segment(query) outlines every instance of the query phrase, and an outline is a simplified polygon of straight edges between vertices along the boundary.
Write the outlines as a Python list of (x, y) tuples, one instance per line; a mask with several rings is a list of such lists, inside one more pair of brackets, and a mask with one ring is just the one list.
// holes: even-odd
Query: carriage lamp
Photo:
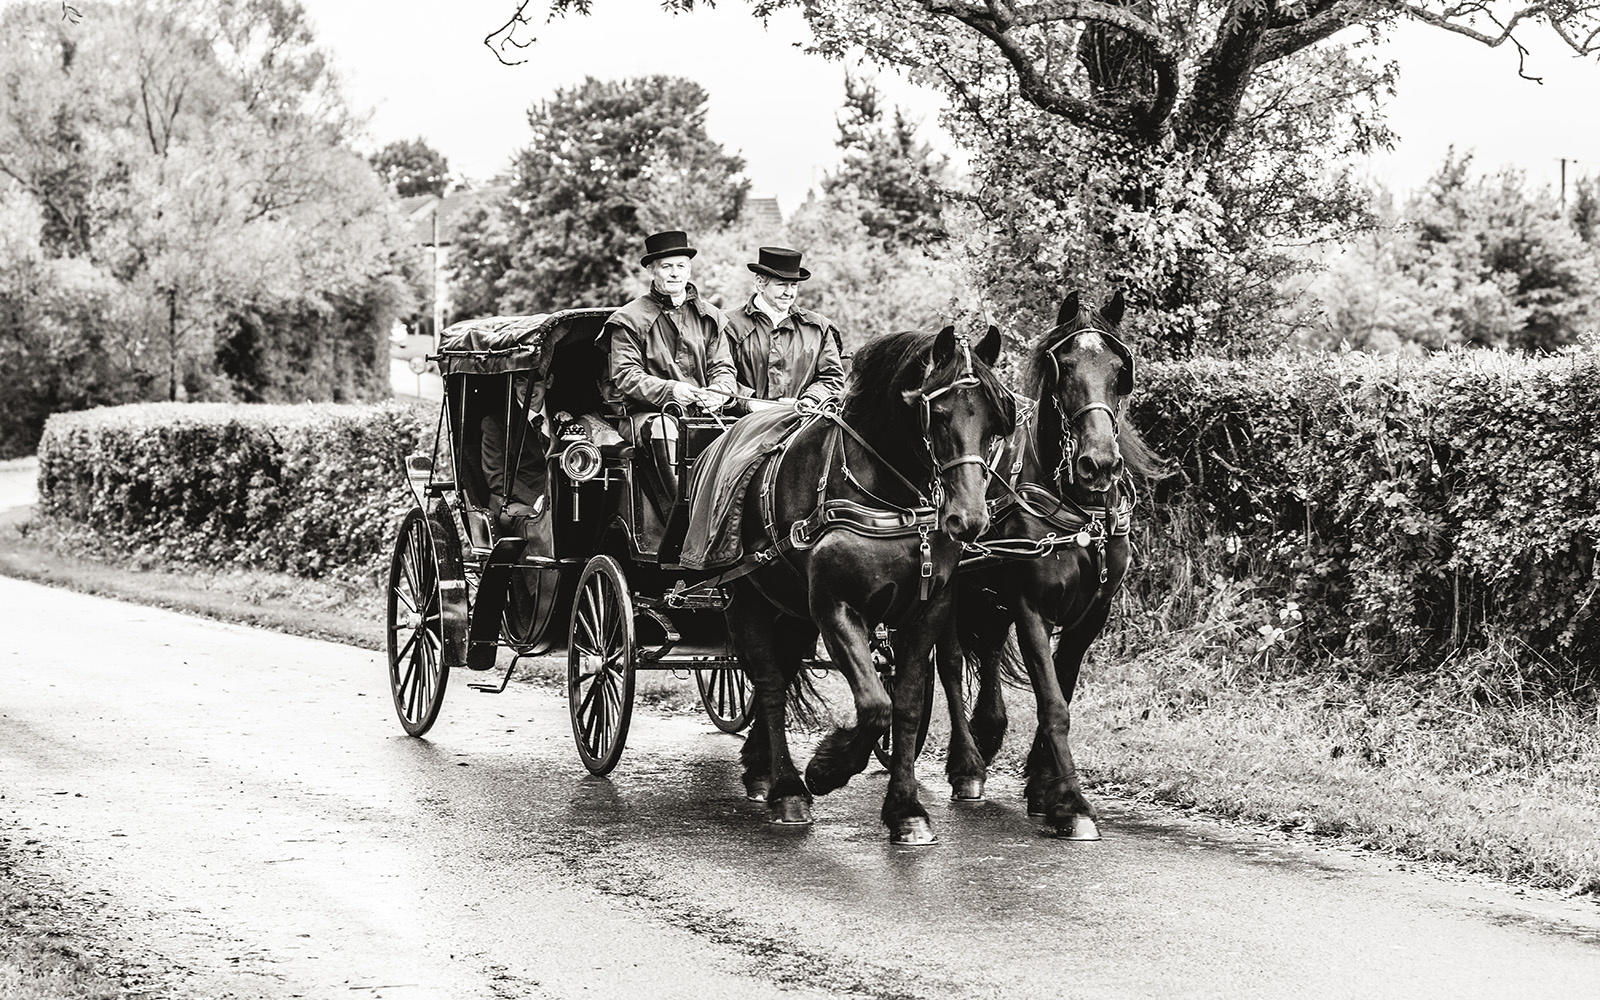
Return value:
[(572, 482), (579, 483), (593, 479), (599, 474), (602, 465), (601, 454), (598, 448), (587, 439), (578, 439), (570, 442), (561, 452), (560, 463), (563, 471)]

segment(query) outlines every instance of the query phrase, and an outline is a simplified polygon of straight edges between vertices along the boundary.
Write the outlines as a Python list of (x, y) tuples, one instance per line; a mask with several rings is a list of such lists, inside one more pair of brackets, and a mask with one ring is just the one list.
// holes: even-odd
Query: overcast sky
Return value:
[[(542, 30), (524, 65), (502, 66), (481, 41), (515, 10), (515, 0), (306, 0), (323, 43), (332, 53), (353, 105), (372, 112), (368, 141), (374, 149), (391, 140), (421, 135), (447, 156), (455, 171), (483, 180), (504, 168), (513, 152), (527, 141), (526, 110), (531, 104), (588, 75), (613, 78), (661, 72), (692, 77), (710, 92), (708, 128), (714, 138), (745, 156), (754, 194), (774, 194), (789, 212), (836, 159), (834, 116), (842, 101), (845, 66), (807, 55), (798, 47), (809, 36), (798, 13), (788, 10), (764, 29), (739, 0), (724, 0), (719, 8), (675, 17), (662, 13), (654, 0), (595, 0), (593, 16), (558, 22)], [(1573, 175), (1600, 172), (1600, 64), (1564, 56), (1554, 38), (1539, 38), (1529, 70), (1546, 78), (1543, 86), (1517, 79), (1515, 51), (1487, 49), (1469, 40), (1424, 27), (1408, 27), (1396, 32), (1386, 54), (1401, 65), (1400, 92), (1388, 110), (1401, 145), (1371, 163), (1372, 175), (1403, 191), (1425, 180), (1450, 144), (1475, 150), (1481, 167), (1521, 166), (1536, 183), (1555, 185), (1560, 156), (1576, 160)], [(940, 105), (936, 96), (882, 75), (880, 85), (933, 129)]]

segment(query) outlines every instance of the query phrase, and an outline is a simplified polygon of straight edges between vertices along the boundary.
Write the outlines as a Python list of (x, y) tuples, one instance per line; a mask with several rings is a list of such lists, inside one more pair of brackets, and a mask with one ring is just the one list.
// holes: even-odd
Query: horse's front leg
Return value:
[(764, 797), (768, 805), (769, 821), (781, 825), (804, 825), (812, 822), (811, 796), (793, 762), (787, 742), (786, 701), (789, 678), (784, 675), (782, 664), (786, 661), (779, 647), (778, 613), (753, 587), (737, 585), (725, 615), (734, 649), (756, 692), (757, 717), (743, 749), (744, 781), (748, 798)]
[(923, 612), (895, 630), (895, 670), (892, 747), (888, 786), (881, 815), (890, 832), (891, 843), (919, 847), (937, 843), (927, 812), (919, 800), (915, 766), (924, 713), (931, 710), (933, 641), (944, 629), (939, 626), (940, 620), (947, 617), (950, 600), (948, 591), (927, 604)]
[(1073, 840), (1099, 840), (1094, 810), (1082, 793), (1070, 745), (1070, 694), (1062, 689), (1063, 665), (1070, 662), (1072, 685), (1076, 684), (1077, 668), (1088, 645), (1104, 623), (1108, 609), (1096, 608), (1070, 635), (1064, 636), (1056, 655), (1051, 654), (1048, 625), (1031, 602), (1024, 602), (1017, 623), (1018, 639), (1038, 705), (1038, 727), (1028, 760), (1026, 793), (1030, 814), (1042, 815), (1048, 828), (1056, 835)]
[(855, 703), (856, 723), (853, 728), (838, 727), (821, 741), (806, 770), (806, 782), (813, 794), (825, 794), (846, 784), (850, 778), (866, 769), (873, 747), (891, 724), (892, 704), (870, 658), (870, 627), (854, 608), (829, 596), (827, 587), (812, 587), (811, 611), (833, 665), (849, 683)]
[(1107, 601), (1092, 610), (1078, 627), (1063, 635), (1057, 645), (1054, 658), (1054, 673), (1062, 698), (1065, 722), (1054, 754), (1058, 769), (1059, 805), (1048, 814), (1047, 820), (1059, 834), (1073, 840), (1100, 840), (1096, 822), (1098, 814), (1083, 792), (1070, 745), (1070, 711), (1083, 659), (1089, 647), (1102, 630), (1109, 616), (1111, 602)]
[(958, 637), (954, 612), (948, 619), (935, 650), (938, 675), (946, 696), (950, 727), (946, 772), (951, 788), (951, 799), (959, 801), (978, 801), (983, 799), (987, 770), (986, 762), (976, 743), (968, 721), (965, 693), (966, 658)]

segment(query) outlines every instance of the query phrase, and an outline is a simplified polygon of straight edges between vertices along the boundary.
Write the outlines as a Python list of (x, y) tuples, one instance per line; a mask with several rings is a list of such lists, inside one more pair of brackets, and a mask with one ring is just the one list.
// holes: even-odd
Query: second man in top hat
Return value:
[(753, 293), (741, 306), (729, 309), (727, 324), (741, 395), (765, 400), (802, 401), (820, 404), (842, 392), (845, 379), (839, 330), (825, 316), (797, 306), (800, 284), (811, 276), (801, 264), (801, 252), (781, 247), (760, 247), (757, 261), (746, 265), (755, 276)]

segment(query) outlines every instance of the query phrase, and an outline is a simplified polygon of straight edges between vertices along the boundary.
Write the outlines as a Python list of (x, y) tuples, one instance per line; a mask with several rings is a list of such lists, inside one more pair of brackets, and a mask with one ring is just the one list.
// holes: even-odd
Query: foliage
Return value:
[(846, 102), (838, 122), (839, 136), (837, 144), (844, 154), (840, 168), (822, 181), (826, 193), (853, 193), (861, 207), (861, 221), (873, 237), (915, 247), (944, 241), (947, 236), (942, 218), (943, 192), (951, 183), (947, 158), (934, 152), (929, 144), (917, 138), (916, 129), (897, 106), (887, 114), (881, 105), (882, 95), (872, 82), (845, 76)]
[(748, 189), (741, 158), (726, 153), (705, 131), (706, 91), (691, 80), (660, 75), (615, 82), (589, 79), (531, 107), (528, 116), (533, 135), (515, 159), (509, 196), (471, 221), (452, 272), (468, 289), (473, 312), (529, 313), (579, 305), (603, 305), (621, 302), (636, 270), (645, 232), (682, 228), (695, 237), (737, 219)]
[(390, 143), (370, 158), (371, 164), (380, 177), (402, 198), (428, 194), (442, 196), (450, 184), (449, 167), (446, 157), (427, 143), (425, 139), (419, 137), (412, 140), (397, 140)]
[(1430, 349), (1457, 345), (1549, 350), (1576, 343), (1600, 314), (1600, 251), (1583, 239), (1582, 201), (1565, 217), (1547, 192), (1530, 192), (1522, 175), (1508, 170), (1475, 180), (1469, 176), (1470, 158), (1451, 153), (1423, 189), (1400, 210), (1380, 199), (1376, 207), (1383, 226), (1354, 240), (1310, 286), (1311, 307), (1323, 312), (1302, 339), (1317, 346), (1347, 346), (1377, 351)]
[(434, 428), (430, 412), (394, 404), (346, 405), (141, 404), (53, 415), (39, 445), (40, 510), (44, 516), (117, 547), (177, 564), (238, 565), (316, 576), (352, 568), (371, 569), (387, 551), (392, 518), (413, 503), (404, 481), (404, 460)]
[[(1185, 355), (1206, 342), (1244, 349), (1272, 339), (1273, 288), (1303, 264), (1284, 247), (1323, 241), (1361, 222), (1360, 200), (1341, 163), (1388, 140), (1380, 113), (1395, 67), (1375, 65), (1361, 44), (1381, 37), (1403, 18), (1491, 45), (1510, 44), (1527, 63), (1526, 40), (1549, 28), (1543, 40), (1589, 56), (1600, 50), (1600, 8), (1593, 4), (1263, 3), (1256, 0), (1129, 0), (1110, 3), (977, 3), (946, 0), (749, 0), (756, 15), (798, 6), (824, 55), (899, 67), (948, 95), (950, 129), (973, 157), (975, 201), (987, 230), (970, 248), (980, 285), (1006, 312), (1033, 313), (1035, 303), (1088, 274), (1128, 288), (1141, 324), (1166, 351)], [(523, 2), (501, 31), (500, 49), (529, 25)], [(588, 12), (592, 0), (545, 0), (551, 13)], [(693, 10), (697, 0), (666, 0), (668, 10)]]
[[(10, 42), (0, 53), (0, 78), (9, 96), (0, 111), (0, 210), (23, 225), (12, 237), (0, 302), (26, 325), (3, 333), (25, 368), (14, 376), (44, 387), (28, 395), (28, 412), (15, 414), (5, 450), (29, 450), (46, 414), (65, 407), (132, 399), (365, 397), (383, 389), (380, 347), (398, 305), (390, 294), (405, 242), (386, 193), (346, 141), (351, 125), (297, 0), (129, 0), (73, 25), (46, 4), (14, 5), (0, 12), (0, 27)], [(349, 340), (305, 354), (308, 324)], [(97, 356), (92, 377), (62, 379), (50, 374), (76, 365), (86, 351)], [(49, 332), (82, 322), (90, 328), (64, 341)], [(100, 291), (81, 304), (69, 293), (86, 282)]]
[(864, 222), (863, 207), (851, 191), (812, 198), (796, 210), (779, 233), (743, 222), (701, 238), (694, 264), (694, 280), (701, 291), (726, 308), (738, 308), (753, 292), (753, 277), (745, 265), (755, 260), (758, 246), (778, 243), (799, 249), (812, 277), (801, 286), (799, 306), (825, 314), (837, 324), (849, 351), (880, 334), (899, 330), (933, 328), (956, 317), (969, 298), (956, 263), (908, 246), (882, 243)]
[(1183, 507), (1200, 520), (1202, 535), (1229, 543), (1234, 573), (1266, 581), (1306, 611), (1307, 642), (1332, 651), (1362, 655), (1368, 665), (1433, 667), (1496, 639), (1511, 642), (1535, 682), (1592, 685), (1600, 635), (1595, 606), (1594, 539), (1600, 536), (1600, 452), (1594, 451), (1599, 419), (1590, 401), (1600, 386), (1600, 359), (1589, 352), (1539, 359), (1484, 351), (1447, 353), (1419, 361), (1352, 354), (1251, 363), (1208, 361), (1148, 366), (1135, 420), (1158, 450), (1180, 458), (1190, 481)]

